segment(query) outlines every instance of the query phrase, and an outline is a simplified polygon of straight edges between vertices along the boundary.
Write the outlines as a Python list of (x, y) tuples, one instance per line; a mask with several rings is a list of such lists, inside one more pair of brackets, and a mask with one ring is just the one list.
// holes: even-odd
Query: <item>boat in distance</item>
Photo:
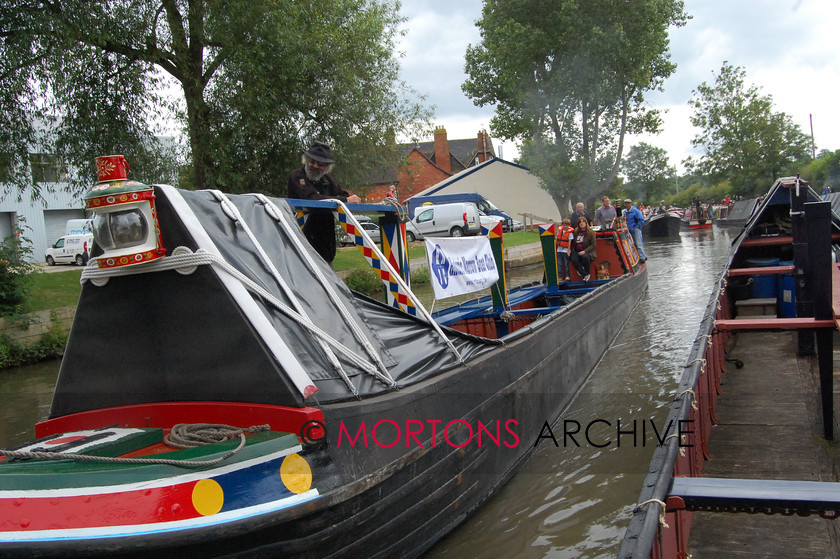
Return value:
[(733, 227), (739, 227), (743, 228), (749, 221), (751, 217), (760, 204), (760, 200), (752, 198), (748, 199), (735, 201), (726, 216), (718, 219), (717, 222), (718, 226)]
[[(504, 285), (501, 226), (486, 232), (496, 260), (479, 263), (500, 270), (491, 294), (430, 315), (409, 289), (404, 226), (394, 206), (274, 198), (140, 184), (119, 173), (120, 160), (104, 160), (105, 172), (117, 165), (117, 178), (104, 174), (84, 199), (95, 215), (95, 249), (82, 276), (83, 286), (48, 418), (35, 427), (35, 441), (0, 451), (0, 557), (165, 557), (173, 556), (417, 557), (496, 493), (527, 459), (544, 424), (554, 424), (622, 327), (647, 287), (647, 273), (625, 228), (598, 232), (591, 281), (558, 278), (553, 223), (540, 226), (547, 280), (507, 291)], [(310, 211), (332, 211), (386, 286), (386, 303), (351, 291), (309, 245), (299, 228)], [(375, 245), (350, 210), (380, 215), (381, 246)], [(448, 273), (461, 273), (470, 266), (449, 261)], [(212, 440), (194, 447), (196, 434)]]
[[(834, 474), (822, 475), (819, 448), (833, 448), (834, 429), (833, 376), (833, 338), (838, 327), (840, 272), (836, 259), (840, 251), (840, 219), (806, 182), (794, 176), (777, 179), (733, 240), (729, 262), (714, 287), (666, 419), (690, 425), (682, 437), (672, 437), (655, 450), (617, 557), (622, 559), (671, 558), (738, 555), (746, 549), (754, 556), (835, 556), (838, 550), (831, 520), (840, 516), (840, 487)], [(812, 514), (828, 519), (824, 526)], [(736, 351), (744, 359), (731, 358)]]
[(689, 230), (708, 229), (713, 227), (713, 219), (708, 212), (706, 206), (696, 207), (698, 206), (691, 205), (685, 209), (681, 219), (681, 228), (684, 230)]
[(666, 212), (652, 215), (645, 219), (643, 226), (643, 238), (679, 238), (681, 227), (681, 220), (680, 216), (673, 212)]

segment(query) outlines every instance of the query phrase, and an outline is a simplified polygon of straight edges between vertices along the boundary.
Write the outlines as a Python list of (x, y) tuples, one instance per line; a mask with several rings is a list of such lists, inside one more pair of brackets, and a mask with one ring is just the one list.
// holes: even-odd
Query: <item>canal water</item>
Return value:
[[(542, 437), (533, 456), (499, 494), (456, 530), (425, 554), (423, 559), (503, 557), (569, 559), (616, 557), (657, 441), (650, 424), (654, 422), (661, 436), (668, 410), (713, 287), (728, 260), (730, 243), (736, 231), (716, 228), (682, 233), (679, 240), (645, 242), (648, 259), (649, 287), (642, 300), (577, 397), (552, 431), (559, 445)], [(569, 436), (564, 447), (562, 422), (567, 420), (569, 433), (579, 424), (582, 432), (592, 423), (592, 446), (581, 436), (575, 437), (581, 447), (576, 447)], [(631, 434), (617, 435), (617, 425), (620, 420), (622, 431), (631, 431), (636, 421), (636, 441)], [(642, 438), (642, 422), (646, 423), (646, 437)]]
[[(541, 558), (580, 558), (615, 557), (657, 441), (653, 428), (662, 434), (668, 405), (674, 393), (713, 286), (726, 263), (734, 230), (715, 229), (682, 233), (678, 240), (647, 240), (649, 288), (640, 303), (579, 394), (562, 418), (569, 426), (580, 425), (581, 433), (592, 424), (590, 445), (583, 436), (563, 438), (563, 423), (554, 429), (557, 446), (548, 437), (541, 439), (531, 459), (500, 493), (460, 527), (425, 554), (424, 559), (506, 557)], [(59, 362), (49, 362), (0, 372), (0, 448), (6, 448), (33, 438), (33, 424), (47, 417)], [(540, 267), (517, 272), (514, 284), (542, 277)], [(622, 432), (632, 431), (634, 422), (636, 434), (618, 434), (618, 423)]]

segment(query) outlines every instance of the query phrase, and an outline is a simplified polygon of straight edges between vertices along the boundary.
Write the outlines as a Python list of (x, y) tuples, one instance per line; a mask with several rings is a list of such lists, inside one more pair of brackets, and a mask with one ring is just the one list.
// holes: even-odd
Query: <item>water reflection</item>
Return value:
[(54, 390), (60, 359), (8, 370), (0, 370), (0, 447), (7, 448), (34, 439), (34, 424), (48, 417), (52, 395)]
[[(677, 241), (647, 241), (649, 288), (633, 314), (562, 419), (585, 425), (595, 420), (608, 420), (613, 426), (594, 432), (602, 444), (610, 438), (611, 445), (599, 449), (578, 438), (579, 448), (569, 441), (559, 448), (543, 440), (525, 467), (481, 510), (425, 555), (426, 559), (473, 557), (595, 558), (616, 556), (657, 440), (650, 428), (652, 422), (663, 432), (668, 405), (676, 387), (713, 286), (727, 260), (732, 231), (717, 229), (682, 233)], [(615, 434), (618, 421), (626, 430), (636, 420), (638, 437)], [(647, 422), (647, 437), (641, 438), (641, 422)], [(563, 435), (562, 422), (554, 434)]]

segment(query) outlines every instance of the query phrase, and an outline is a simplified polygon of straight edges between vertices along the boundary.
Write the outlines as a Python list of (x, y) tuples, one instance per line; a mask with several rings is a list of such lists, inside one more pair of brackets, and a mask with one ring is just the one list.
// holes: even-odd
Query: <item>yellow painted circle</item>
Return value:
[(204, 479), (197, 482), (193, 489), (192, 496), (192, 502), (195, 509), (198, 513), (204, 516), (214, 515), (220, 511), (224, 503), (224, 493), (222, 488), (215, 480), (209, 479)]
[(308, 491), (312, 483), (312, 474), (311, 469), (306, 460), (297, 454), (290, 454), (283, 461), (280, 469), (281, 479), (286, 487), (293, 493), (298, 494)]

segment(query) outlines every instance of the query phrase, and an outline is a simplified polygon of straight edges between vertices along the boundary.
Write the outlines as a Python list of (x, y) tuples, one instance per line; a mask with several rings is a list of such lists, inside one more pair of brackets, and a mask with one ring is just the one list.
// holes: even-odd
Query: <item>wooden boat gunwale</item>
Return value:
[[(840, 269), (836, 263), (832, 264), (835, 300), (833, 319), (818, 320), (808, 317), (743, 319), (737, 320), (730, 318), (730, 308), (734, 307), (734, 295), (728, 284), (730, 278), (752, 274), (770, 274), (790, 270), (793, 266), (769, 266), (765, 268), (747, 268), (742, 260), (734, 267), (740, 248), (765, 248), (793, 244), (793, 237), (778, 233), (749, 237), (756, 231), (764, 213), (780, 207), (773, 197), (781, 192), (790, 192), (791, 199), (801, 191), (808, 201), (820, 201), (820, 197), (800, 177), (786, 177), (776, 181), (759, 207), (753, 212), (740, 233), (732, 242), (730, 261), (713, 287), (676, 391), (669, 410), (668, 421), (690, 422), (695, 429), (683, 439), (673, 436), (654, 451), (642, 488), (617, 556), (623, 559), (635, 559), (686, 556), (692, 514), (680, 494), (675, 494), (674, 488), (686, 482), (683, 494), (689, 494), (694, 485), (688, 482), (702, 478), (703, 462), (711, 458), (707, 444), (712, 426), (715, 422), (714, 403), (720, 391), (721, 374), (725, 371), (725, 348), (733, 330), (766, 329), (828, 328), (836, 329), (840, 323), (836, 296), (840, 291)], [(736, 512), (753, 510), (749, 506), (732, 508), (738, 492), (731, 486), (730, 496), (709, 499), (713, 503), (695, 510), (715, 510)], [(786, 514), (811, 514), (808, 499), (803, 497), (798, 505), (788, 498), (778, 498), (772, 512)], [(796, 493), (795, 484), (802, 484), (800, 489), (805, 490), (806, 482), (776, 482), (778, 491)], [(837, 242), (840, 217), (831, 213), (831, 242)], [(814, 482), (823, 484), (824, 494), (836, 494), (836, 483)], [(840, 513), (840, 506), (834, 502), (834, 513)], [(731, 499), (730, 504), (721, 504), (725, 499)], [(766, 486), (771, 480), (759, 480)], [(796, 214), (788, 205), (789, 215)], [(766, 512), (763, 508), (754, 512)], [(807, 490), (813, 492), (812, 485)]]

